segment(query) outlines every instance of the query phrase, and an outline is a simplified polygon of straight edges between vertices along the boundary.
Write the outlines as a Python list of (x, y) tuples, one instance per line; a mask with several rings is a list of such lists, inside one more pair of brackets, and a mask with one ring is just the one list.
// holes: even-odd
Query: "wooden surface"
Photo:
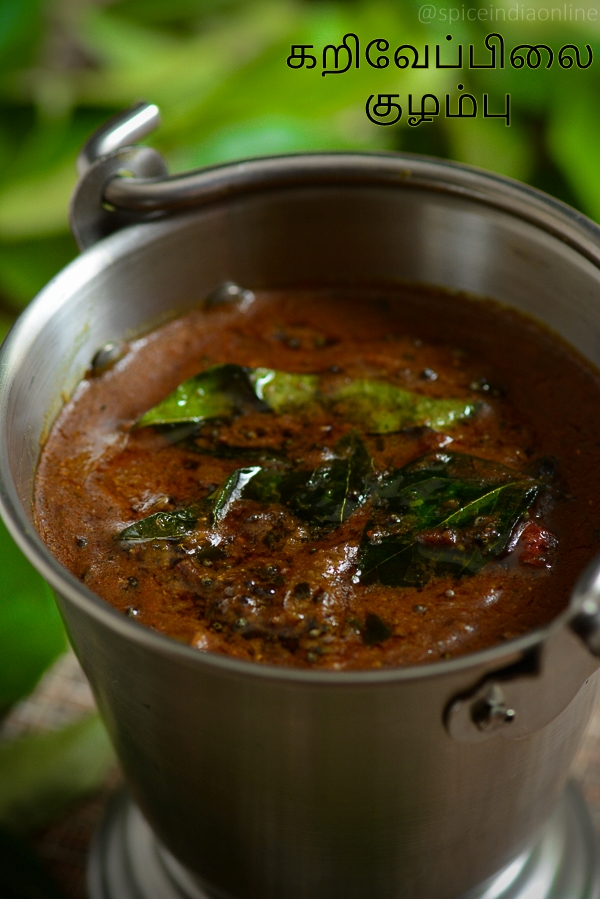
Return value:
[[(87, 851), (95, 829), (101, 818), (108, 799), (122, 784), (121, 772), (115, 767), (100, 791), (83, 801), (46, 829), (32, 836), (31, 842), (67, 899), (86, 899), (85, 870)], [(13, 740), (32, 731), (55, 729), (94, 710), (94, 702), (84, 676), (73, 654), (69, 653), (60, 659), (45, 676), (29, 699), (16, 707), (0, 728), (0, 742)], [(573, 776), (584, 794), (600, 838), (600, 700), (574, 766)]]

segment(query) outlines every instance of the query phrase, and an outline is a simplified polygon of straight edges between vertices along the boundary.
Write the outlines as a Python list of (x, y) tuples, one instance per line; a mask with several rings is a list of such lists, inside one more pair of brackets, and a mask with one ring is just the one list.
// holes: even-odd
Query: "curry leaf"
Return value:
[(476, 573), (490, 560), (505, 550), (515, 525), (533, 503), (542, 488), (539, 481), (491, 461), (454, 453), (432, 453), (395, 472), (380, 484), (372, 517), (365, 530), (359, 556), (360, 579), (365, 583), (376, 581), (389, 586), (422, 585), (436, 575), (451, 574), (457, 576)]
[(365, 625), (361, 630), (361, 634), (363, 641), (367, 646), (371, 646), (379, 644), (383, 642), (387, 639), (392, 636), (392, 630), (376, 613), (370, 613), (366, 616)]
[(349, 517), (356, 508), (364, 503), (369, 496), (373, 480), (373, 472), (372, 461), (360, 437), (353, 431), (338, 441), (335, 450), (335, 456), (332, 461), (315, 469), (303, 488), (294, 495), (290, 505), (297, 516), (302, 519), (318, 526), (339, 525)]
[(193, 422), (199, 423), (206, 420), (218, 418), (227, 418), (253, 409), (264, 410), (268, 408), (257, 396), (248, 378), (247, 370), (241, 366), (233, 364), (220, 364), (212, 366), (203, 372), (183, 382), (167, 397), (157, 405), (145, 413), (138, 422), (138, 427)]
[(420, 395), (388, 383), (363, 379), (357, 379), (339, 388), (331, 398), (334, 411), (371, 433), (393, 433), (410, 426), (425, 426), (435, 429), (447, 427), (473, 415), (476, 410), (476, 404), (463, 399), (438, 399)]
[(332, 459), (312, 470), (294, 470), (256, 465), (237, 469), (216, 490), (203, 500), (175, 511), (155, 513), (125, 528), (116, 538), (123, 542), (145, 542), (158, 539), (175, 540), (186, 536), (195, 530), (201, 518), (214, 527), (222, 523), (239, 500), (251, 500), (265, 505), (276, 504), (287, 506), (302, 520), (317, 527), (329, 527), (339, 525), (349, 517), (356, 508), (368, 499), (375, 486), (372, 461), (357, 432), (351, 432), (339, 440), (332, 453)]
[(195, 530), (200, 519), (205, 519), (206, 524), (214, 526), (220, 524), (226, 517), (237, 500), (244, 498), (266, 503), (281, 502), (283, 478), (281, 472), (258, 466), (237, 469), (226, 479), (224, 483), (203, 500), (170, 512), (157, 512), (127, 527), (118, 534), (117, 539), (122, 542), (139, 543), (155, 540), (177, 540), (185, 537)]
[(235, 470), (227, 479), (224, 485), (212, 494), (210, 498), (214, 498), (214, 503), (212, 513), (212, 524), (218, 524), (225, 518), (235, 502), (243, 496), (245, 487), (255, 476), (264, 470), (259, 466), (243, 468)]
[(242, 498), (266, 504), (274, 503), (288, 506), (295, 515), (310, 524), (319, 527), (339, 526), (360, 505), (366, 501), (374, 484), (372, 461), (360, 437), (353, 431), (339, 440), (334, 450), (332, 459), (310, 471), (289, 471), (257, 466), (238, 469), (230, 475), (223, 486), (209, 497), (214, 503), (212, 515), (214, 525), (220, 523), (231, 510), (234, 503)]
[(276, 503), (283, 505), (288, 505), (298, 490), (305, 485), (310, 475), (310, 471), (285, 469), (263, 468), (248, 483), (244, 490), (244, 498), (265, 504)]
[(176, 539), (186, 536), (193, 531), (203, 510), (200, 504), (194, 504), (188, 507), (180, 509), (173, 512), (161, 512), (155, 513), (125, 528), (118, 536), (119, 540), (127, 542), (144, 542), (159, 539)]
[(279, 414), (300, 407), (315, 398), (318, 380), (316, 376), (288, 373), (266, 368), (247, 368), (232, 364), (222, 364), (213, 366), (179, 385), (174, 392), (142, 416), (137, 427), (152, 425), (170, 425), (182, 423), (199, 423), (210, 419), (227, 418), (249, 411), (272, 411)]
[(319, 376), (284, 372), (262, 367), (251, 369), (229, 363), (214, 366), (184, 382), (163, 401), (143, 415), (137, 426), (197, 423), (216, 418), (228, 418), (251, 410), (270, 411), (279, 414), (300, 409), (317, 402), (337, 415), (371, 433), (391, 433), (410, 426), (425, 426), (435, 429), (446, 428), (473, 415), (478, 404), (462, 399), (431, 398), (405, 390), (389, 383), (364, 379), (352, 380), (329, 393), (319, 393)]
[(271, 410), (277, 414), (293, 410), (306, 404), (314, 399), (317, 393), (318, 385), (318, 376), (288, 373), (260, 367), (250, 370), (249, 377), (258, 398), (266, 403)]
[(286, 504), (294, 494), (297, 487), (308, 480), (311, 472), (294, 472), (256, 466), (236, 469), (225, 482), (208, 497), (207, 501), (212, 504), (211, 519), (213, 526), (221, 523), (232, 510), (238, 500), (251, 500), (264, 504)]

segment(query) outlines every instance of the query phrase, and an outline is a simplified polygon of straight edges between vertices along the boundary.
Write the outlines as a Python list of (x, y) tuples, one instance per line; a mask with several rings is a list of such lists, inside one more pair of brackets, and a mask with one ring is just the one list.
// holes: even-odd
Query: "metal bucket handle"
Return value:
[(600, 243), (597, 226), (581, 213), (537, 190), (505, 177), (486, 172), (483, 180), (479, 169), (446, 161), (442, 169), (437, 160), (420, 155), (401, 154), (405, 166), (399, 171), (399, 153), (387, 152), (362, 154), (354, 152), (309, 153), (244, 160), (171, 175), (162, 156), (154, 149), (131, 145), (152, 132), (161, 123), (160, 110), (155, 104), (141, 102), (109, 119), (91, 136), (79, 154), (77, 166), (80, 177), (72, 197), (70, 225), (80, 249), (85, 249), (103, 237), (128, 225), (161, 217), (221, 200), (227, 197), (270, 188), (293, 187), (322, 184), (368, 184), (392, 187), (424, 188), (463, 197), (505, 211), (558, 237), (600, 268)]

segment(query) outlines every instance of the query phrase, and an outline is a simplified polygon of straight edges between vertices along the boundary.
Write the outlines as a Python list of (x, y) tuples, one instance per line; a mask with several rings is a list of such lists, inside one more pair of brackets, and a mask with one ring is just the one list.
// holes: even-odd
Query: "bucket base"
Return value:
[[(600, 852), (589, 814), (577, 789), (571, 783), (552, 816), (544, 826), (533, 848), (525, 852), (485, 884), (456, 899), (600, 899)], [(109, 808), (92, 844), (88, 866), (88, 887), (90, 899), (211, 899), (210, 895), (200, 889), (195, 881), (159, 842), (139, 811), (126, 794), (122, 793), (117, 796)]]

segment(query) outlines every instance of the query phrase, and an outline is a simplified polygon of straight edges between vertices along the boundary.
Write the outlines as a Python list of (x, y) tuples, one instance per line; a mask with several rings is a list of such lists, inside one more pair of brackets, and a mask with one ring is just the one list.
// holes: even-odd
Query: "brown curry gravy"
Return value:
[[(512, 638), (550, 621), (565, 607), (578, 574), (599, 548), (600, 466), (600, 376), (563, 341), (527, 317), (494, 303), (422, 288), (261, 292), (247, 307), (198, 308), (131, 343), (125, 357), (101, 376), (85, 378), (62, 410), (43, 449), (35, 486), (36, 525), (53, 554), (87, 587), (138, 622), (198, 648), (243, 659), (298, 667), (373, 668), (423, 663), (475, 651)], [(374, 377), (432, 397), (471, 397), (483, 403), (477, 415), (442, 432), (416, 427), (392, 435), (363, 437), (377, 467), (398, 467), (442, 446), (522, 469), (542, 455), (557, 461), (552, 501), (532, 510), (532, 519), (557, 539), (556, 548), (529, 565), (521, 547), (472, 576), (439, 576), (420, 588), (356, 584), (356, 552), (369, 510), (359, 507), (342, 525), (315, 540), (291, 514), (242, 500), (222, 524), (225, 558), (198, 558), (194, 535), (180, 541), (156, 541), (125, 547), (114, 538), (124, 527), (156, 511), (173, 509), (206, 495), (243, 462), (201, 455), (170, 441), (155, 429), (131, 429), (136, 420), (186, 379), (220, 361), (306, 373), (333, 372), (342, 377)], [(281, 445), (303, 467), (315, 466), (345, 430), (340, 422), (252, 412), (227, 423), (206, 423), (202, 431), (243, 446)], [(362, 628), (368, 615), (378, 615), (393, 634), (375, 645), (365, 645)]]

